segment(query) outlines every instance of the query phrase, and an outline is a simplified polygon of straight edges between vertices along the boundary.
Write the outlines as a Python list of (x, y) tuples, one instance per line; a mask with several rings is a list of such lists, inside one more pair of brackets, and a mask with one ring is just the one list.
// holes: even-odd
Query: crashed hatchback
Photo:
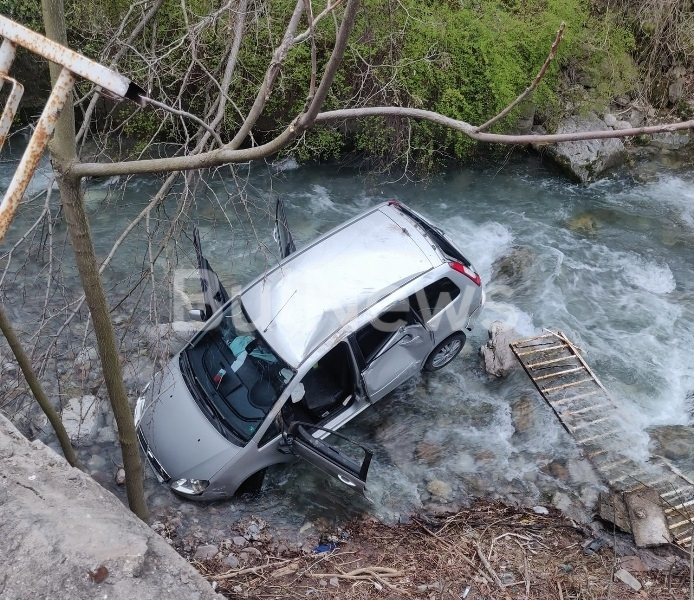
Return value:
[(206, 321), (204, 328), (160, 371), (137, 402), (135, 416), (140, 443), (158, 479), (179, 494), (192, 499), (215, 500), (258, 488), (267, 466), (301, 457), (363, 494), (372, 452), (346, 439), (336, 431), (420, 370), (435, 371), (453, 361), (465, 343), (465, 330), (470, 330), (486, 299), (478, 272), (442, 231), (403, 204), (392, 201), (374, 207), (296, 251), (281, 204), (277, 206), (276, 233), (282, 259), (230, 300), (195, 241), (207, 307), (196, 315)]

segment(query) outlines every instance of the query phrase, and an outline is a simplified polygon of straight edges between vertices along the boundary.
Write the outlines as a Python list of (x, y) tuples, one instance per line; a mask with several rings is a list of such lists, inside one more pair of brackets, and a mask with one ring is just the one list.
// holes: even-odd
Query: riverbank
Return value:
[[(0, 417), (0, 527), (9, 560), (0, 562), (0, 597), (16, 600), (43, 597), (75, 600), (97, 598), (200, 598), (309, 598), (414, 598), (423, 600), (509, 598), (565, 599), (574, 598), (688, 598), (689, 560), (669, 546), (637, 551), (630, 536), (604, 529), (600, 523), (578, 524), (555, 509), (540, 506), (521, 508), (498, 502), (476, 501), (468, 508), (449, 514), (402, 517), (398, 525), (386, 526), (368, 515), (335, 528), (305, 525), (289, 540), (285, 533), (255, 517), (227, 521), (223, 529), (177, 538), (175, 519), (155, 521), (148, 527), (107, 491), (40, 442), (29, 443), (6, 419)], [(196, 572), (174, 550), (188, 560)]]
[(324, 532), (299, 548), (291, 548), (273, 538), (270, 532), (261, 532), (252, 542), (240, 536), (214, 544), (204, 543), (187, 553), (178, 539), (169, 539), (216, 588), (226, 598), (298, 598), (315, 597), (336, 599), (387, 598), (455, 599), (512, 598), (557, 599), (582, 598), (687, 598), (689, 593), (689, 562), (670, 546), (644, 550), (635, 549), (631, 536), (605, 530), (600, 523), (578, 524), (554, 509), (513, 507), (505, 504), (479, 501), (467, 509), (448, 515), (414, 517), (399, 525), (387, 526), (370, 519), (354, 522), (334, 532)]

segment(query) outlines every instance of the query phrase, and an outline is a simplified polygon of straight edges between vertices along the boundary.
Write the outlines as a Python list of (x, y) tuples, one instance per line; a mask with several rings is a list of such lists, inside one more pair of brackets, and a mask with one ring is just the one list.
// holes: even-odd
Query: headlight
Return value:
[(137, 398), (134, 411), (134, 421), (136, 426), (138, 425), (141, 419), (142, 415), (144, 411), (144, 406), (146, 399), (146, 393), (151, 384), (150, 380), (142, 391), (142, 395)]
[(134, 421), (136, 426), (139, 425), (140, 420), (141, 420), (144, 409), (145, 400), (146, 400), (145, 396), (139, 396), (136, 402), (134, 412)]
[(209, 481), (194, 479), (180, 479), (175, 481), (171, 484), (171, 488), (176, 492), (187, 495), (201, 495), (209, 485)]

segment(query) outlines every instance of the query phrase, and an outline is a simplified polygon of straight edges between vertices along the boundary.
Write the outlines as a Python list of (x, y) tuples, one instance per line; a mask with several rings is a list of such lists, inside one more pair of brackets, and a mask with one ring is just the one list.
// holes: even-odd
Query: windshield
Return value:
[(190, 347), (181, 353), (181, 371), (196, 401), (217, 428), (229, 439), (242, 445), (250, 440), (292, 377), (295, 373), (272, 350), (265, 342), (247, 317), (240, 300), (235, 299), (225, 309), (218, 326), (206, 332)]

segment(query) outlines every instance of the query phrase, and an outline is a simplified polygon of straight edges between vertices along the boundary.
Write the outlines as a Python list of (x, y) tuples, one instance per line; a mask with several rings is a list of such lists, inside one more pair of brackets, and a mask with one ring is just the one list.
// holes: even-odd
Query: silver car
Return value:
[(435, 371), (452, 362), (466, 342), (465, 330), (470, 330), (486, 299), (478, 272), (442, 231), (402, 204), (392, 201), (373, 208), (325, 234), (303, 249), (295, 251), (282, 206), (278, 204), (276, 234), (282, 260), (230, 300), (200, 251), (197, 235), (196, 244), (207, 308), (196, 313), (207, 324), (151, 383), (136, 404), (135, 416), (140, 443), (158, 479), (182, 496), (199, 500), (215, 500), (258, 488), (268, 465), (303, 458), (363, 494), (372, 453), (335, 432), (420, 370)]

